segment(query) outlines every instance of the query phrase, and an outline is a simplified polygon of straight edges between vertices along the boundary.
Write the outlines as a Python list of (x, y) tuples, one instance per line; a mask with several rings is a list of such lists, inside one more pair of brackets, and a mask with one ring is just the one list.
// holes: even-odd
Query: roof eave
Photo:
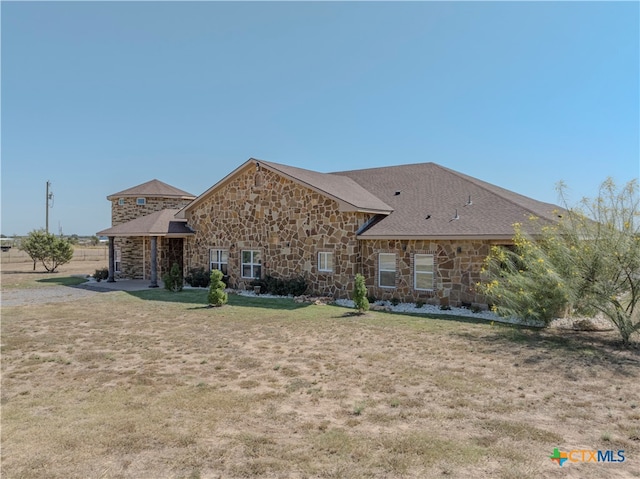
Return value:
[(513, 235), (401, 235), (403, 234), (385, 235), (375, 234), (373, 235), (358, 235), (355, 237), (359, 240), (427, 240), (431, 241), (444, 240), (473, 240), (496, 241), (513, 241)]

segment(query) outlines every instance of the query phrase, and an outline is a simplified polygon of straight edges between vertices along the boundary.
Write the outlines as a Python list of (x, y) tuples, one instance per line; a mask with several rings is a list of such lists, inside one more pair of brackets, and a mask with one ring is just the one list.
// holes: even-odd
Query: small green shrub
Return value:
[(390, 302), (392, 305), (393, 306), (398, 306), (400, 303), (400, 299), (395, 297), (391, 299)]
[(169, 272), (164, 274), (162, 278), (164, 283), (165, 289), (170, 290), (168, 291), (178, 292), (182, 291), (184, 284), (183, 278), (180, 266), (176, 263), (174, 263)]
[(209, 287), (210, 281), (210, 273), (205, 271), (204, 266), (199, 268), (193, 268), (190, 270), (188, 275), (184, 278), (186, 283), (193, 287)]
[(440, 310), (445, 311), (450, 311), (452, 308), (448, 305), (441, 305), (440, 308)]
[(102, 281), (103, 280), (107, 280), (109, 276), (109, 272), (108, 268), (104, 267), (106, 268), (96, 269), (94, 275), (94, 279), (98, 282)]
[(222, 280), (223, 276), (223, 272), (213, 269), (210, 276), (210, 281), (208, 297), (208, 302), (210, 306), (219, 307), (227, 303), (228, 299), (228, 295), (225, 291), (226, 285)]
[(370, 306), (369, 302), (367, 298), (367, 290), (364, 276), (358, 272), (355, 277), (354, 285), (353, 298), (355, 308), (361, 314), (369, 310)]
[(425, 304), (425, 302), (421, 300), (417, 300), (415, 304), (416, 308), (422, 308)]

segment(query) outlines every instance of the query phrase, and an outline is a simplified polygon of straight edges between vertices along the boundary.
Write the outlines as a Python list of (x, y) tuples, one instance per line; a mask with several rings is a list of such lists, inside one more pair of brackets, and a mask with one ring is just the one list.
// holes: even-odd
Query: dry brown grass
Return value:
[[(360, 317), (345, 315), (345, 309), (328, 306), (301, 306), (289, 301), (233, 298), (229, 307), (204, 309), (205, 292), (191, 291), (175, 294), (156, 290), (132, 294), (114, 292), (62, 303), (2, 308), (2, 478), (208, 478), (227, 477), (316, 478), (372, 477), (577, 478), (640, 477), (640, 360), (637, 350), (617, 350), (615, 333), (536, 332), (469, 322), (373, 313)], [(627, 462), (620, 464), (570, 464), (560, 468), (548, 459), (554, 448), (624, 449)], [(3, 271), (3, 286), (26, 287), (47, 275)], [(83, 272), (82, 265), (70, 263), (58, 275)]]

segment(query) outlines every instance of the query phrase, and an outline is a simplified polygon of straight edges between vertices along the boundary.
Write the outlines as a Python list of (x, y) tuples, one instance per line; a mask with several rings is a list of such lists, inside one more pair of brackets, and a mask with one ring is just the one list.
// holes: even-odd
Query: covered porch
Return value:
[(176, 263), (183, 269), (184, 259), (184, 239), (194, 234), (183, 219), (176, 219), (175, 214), (180, 210), (174, 209), (166, 209), (111, 227), (96, 234), (108, 237), (109, 245), (109, 276), (107, 282), (114, 283), (117, 279), (138, 280), (148, 280), (151, 288), (159, 287), (159, 278)]

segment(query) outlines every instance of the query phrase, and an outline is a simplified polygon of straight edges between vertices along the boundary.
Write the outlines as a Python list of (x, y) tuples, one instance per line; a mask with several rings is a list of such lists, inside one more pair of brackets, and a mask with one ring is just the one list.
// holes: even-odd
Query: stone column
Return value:
[(151, 288), (158, 288), (159, 286), (157, 280), (157, 236), (151, 236), (151, 267), (150, 276), (151, 284), (148, 286)]
[(115, 282), (115, 254), (114, 237), (110, 236), (108, 239), (109, 242), (108, 247), (109, 254), (108, 267), (109, 272), (107, 282)]

